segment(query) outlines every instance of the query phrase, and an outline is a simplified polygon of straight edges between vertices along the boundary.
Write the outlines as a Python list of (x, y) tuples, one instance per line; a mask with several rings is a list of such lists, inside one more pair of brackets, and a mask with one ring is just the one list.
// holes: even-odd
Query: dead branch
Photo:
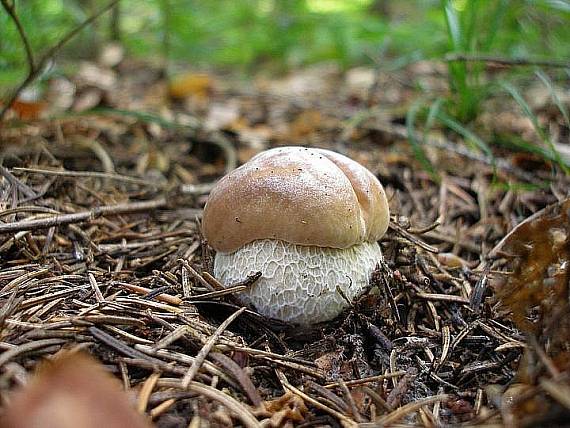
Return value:
[(520, 58), (508, 58), (489, 55), (473, 55), (461, 53), (451, 53), (444, 56), (444, 61), (449, 62), (485, 62), (511, 66), (536, 66), (558, 68), (570, 68), (570, 62), (562, 60), (563, 61)]
[[(35, 71), (37, 67), (36, 66), (31, 45), (19, 18), (15, 10), (16, 6), (14, 1), (4, 0), (0, 0), (2, 5), (6, 11), (13, 21), (17, 29), (19, 36), (23, 43), (30, 72)], [(0, 117), (1, 120), (1, 114)]]
[(105, 6), (84, 21), (61, 38), (54, 46), (49, 49), (41, 56), (37, 62), (34, 59), (31, 48), (24, 30), (15, 11), (14, 5), (7, 0), (0, 0), (2, 4), (14, 22), (17, 28), (25, 47), (29, 68), (28, 75), (20, 85), (13, 91), (0, 111), (0, 121), (2, 121), (8, 110), (24, 89), (37, 78), (41, 71), (50, 59), (67, 43), (81, 31), (120, 1), (121, 0), (112, 0)]
[(35, 230), (76, 223), (91, 221), (100, 216), (121, 214), (153, 210), (167, 206), (166, 198), (160, 198), (155, 200), (138, 202), (127, 203), (97, 207), (91, 210), (76, 213), (52, 216), (31, 220), (23, 220), (18, 222), (3, 224), (0, 225), (0, 234), (13, 233), (28, 230)]

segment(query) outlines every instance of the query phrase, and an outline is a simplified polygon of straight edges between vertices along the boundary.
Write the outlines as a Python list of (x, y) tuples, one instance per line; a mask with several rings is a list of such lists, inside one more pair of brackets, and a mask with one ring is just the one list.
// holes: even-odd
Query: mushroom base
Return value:
[(216, 279), (229, 286), (244, 280), (248, 276), (261, 270), (262, 276), (247, 290), (237, 295), (242, 303), (252, 306), (262, 315), (287, 322), (304, 325), (326, 321), (335, 317), (348, 307), (350, 302), (363, 293), (368, 286), (370, 275), (382, 257), (381, 249), (376, 242), (370, 243), (366, 242), (346, 249), (339, 249), (294, 245), (282, 241), (265, 239), (252, 242), (232, 253), (216, 253), (214, 272)]

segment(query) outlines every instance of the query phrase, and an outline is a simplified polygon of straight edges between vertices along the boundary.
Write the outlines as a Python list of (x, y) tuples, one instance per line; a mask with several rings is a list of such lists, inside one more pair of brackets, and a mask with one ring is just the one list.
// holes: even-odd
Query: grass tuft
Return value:
[(520, 93), (517, 88), (508, 82), (502, 81), (500, 85), (515, 101), (519, 106), (526, 117), (529, 118), (535, 131), (545, 146), (547, 146), (549, 150), (537, 150), (536, 153), (540, 154), (546, 158), (557, 163), (566, 174), (570, 174), (570, 165), (567, 164), (557, 150), (553, 142), (540, 124), (538, 118), (534, 113), (524, 98)]

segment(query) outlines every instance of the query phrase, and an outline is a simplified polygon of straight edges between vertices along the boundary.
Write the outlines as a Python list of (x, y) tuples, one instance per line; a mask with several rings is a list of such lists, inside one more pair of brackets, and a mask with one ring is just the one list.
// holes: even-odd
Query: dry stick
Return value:
[(534, 59), (518, 58), (507, 58), (488, 55), (472, 55), (460, 53), (453, 53), (445, 55), (444, 60), (447, 62), (487, 62), (505, 65), (520, 66), (539, 66), (559, 68), (570, 68), (570, 62), (562, 60), (563, 61)]
[[(395, 372), (391, 373), (387, 373), (383, 375), (379, 375), (358, 379), (344, 381), (344, 384), (348, 387), (357, 386), (368, 383), (380, 381), (390, 378), (395, 377), (401, 376), (407, 373), (405, 372), (407, 371), (402, 370)], [(326, 388), (331, 388), (335, 387), (340, 386), (340, 382), (335, 382), (323, 386)]]
[(246, 286), (238, 285), (239, 286), (234, 286), (223, 290), (219, 290), (196, 295), (192, 297), (190, 301), (193, 299), (203, 300), (208, 299), (213, 299), (217, 298), (222, 297), (229, 294), (236, 294), (243, 291), (248, 289), (250, 287)]
[(345, 397), (346, 402), (348, 402), (348, 406), (352, 414), (354, 419), (358, 422), (366, 422), (362, 416), (359, 411), (352, 395), (351, 394), (349, 389), (345, 383), (341, 379), (339, 382), (341, 391), (342, 391)]
[(312, 381), (305, 382), (305, 387), (313, 390), (318, 393), (319, 397), (319, 401), (333, 409), (334, 409), (345, 414), (349, 414), (349, 405), (340, 397), (333, 392)]
[(185, 325), (183, 325), (178, 327), (166, 336), (161, 339), (152, 346), (152, 350), (149, 350), (149, 352), (156, 353), (157, 350), (163, 349), (167, 347), (174, 342), (185, 336), (188, 332), (190, 327)]
[(201, 350), (200, 350), (190, 368), (184, 377), (181, 384), (183, 389), (187, 389), (202, 365), (208, 354), (224, 331), (234, 320), (246, 310), (246, 308), (242, 307), (225, 320), (216, 330), (208, 340)]
[(17, 297), (18, 289), (16, 286), (16, 288), (0, 308), (0, 331), (2, 330), (7, 319), (17, 310), (24, 299), (24, 296)]
[(97, 207), (87, 211), (82, 211), (77, 213), (58, 215), (32, 220), (26, 220), (4, 224), (0, 224), (0, 234), (13, 233), (23, 231), (29, 231), (82, 222), (87, 221), (91, 221), (100, 216), (121, 214), (145, 211), (161, 208), (167, 206), (166, 198), (160, 198), (155, 200), (109, 205)]
[(95, 278), (94, 274), (92, 272), (88, 272), (88, 276), (89, 282), (95, 294), (96, 299), (98, 303), (101, 303), (105, 301), (105, 298), (104, 298)]
[(276, 373), (283, 387), (287, 390), (298, 396), (306, 402), (309, 403), (315, 407), (330, 414), (332, 416), (338, 419), (342, 426), (349, 428), (357, 427), (358, 425), (355, 421), (351, 419), (342, 413), (335, 410), (323, 404), (292, 385), (289, 382), (282, 372), (276, 368)]
[[(219, 345), (220, 350), (227, 350), (240, 351), (249, 354), (254, 357), (260, 357), (265, 359), (269, 361), (277, 360), (295, 363), (299, 365), (304, 365), (308, 367), (317, 368), (316, 364), (310, 361), (306, 361), (301, 359), (284, 355), (278, 354), (253, 348), (243, 347), (239, 346), (225, 345)], [(350, 385), (350, 381), (346, 382)], [(336, 384), (332, 384), (332, 386), (336, 386)]]
[[(426, 144), (441, 150), (452, 152), (468, 159), (483, 163), (492, 167), (500, 169), (509, 173), (524, 181), (537, 184), (541, 184), (540, 180), (535, 178), (533, 174), (527, 172), (517, 168), (503, 158), (492, 158), (472, 151), (467, 148), (438, 137), (432, 136), (427, 139)], [(400, 138), (406, 141), (409, 137), (409, 133), (406, 127), (402, 125), (387, 125), (370, 127), (373, 129), (385, 132), (393, 137)], [(419, 132), (415, 132), (416, 138), (420, 141), (424, 138)]]
[(413, 235), (421, 235), (433, 230), (440, 226), (442, 224), (438, 221), (424, 227), (416, 228), (411, 228), (407, 229), (408, 232)]
[[(206, 385), (196, 382), (191, 382), (186, 389), (202, 395), (219, 402), (231, 411), (239, 419), (240, 419), (244, 426), (248, 428), (261, 428), (261, 424), (257, 420), (246, 405), (238, 401), (229, 395), (212, 387), (213, 386)], [(174, 387), (178, 386), (173, 383), (167, 386)]]
[(89, 171), (80, 171), (58, 170), (51, 170), (23, 167), (14, 167), (12, 171), (23, 172), (52, 176), (75, 177), (100, 178), (123, 182), (150, 186), (155, 187), (161, 187), (155, 182), (139, 178), (113, 173), (109, 173)]
[(31, 342), (30, 342), (4, 352), (0, 356), (0, 367), (1, 367), (8, 362), (14, 358), (22, 354), (33, 351), (37, 349), (45, 348), (54, 345), (63, 345), (66, 341), (62, 339), (45, 339)]
[(137, 401), (137, 409), (139, 413), (144, 414), (147, 408), (150, 396), (156, 385), (161, 375), (161, 372), (155, 372), (144, 382), (139, 394)]
[(257, 389), (246, 372), (231, 358), (221, 353), (211, 353), (209, 358), (211, 358), (234, 377), (255, 407), (261, 406), (263, 401)]
[(469, 304), (469, 299), (461, 296), (433, 293), (418, 292), (416, 296), (427, 300), (452, 302), (464, 304)]
[(4, 176), (11, 184), (15, 186), (28, 198), (33, 198), (37, 197), (36, 193), (28, 186), (23, 183), (19, 180), (7, 169), (0, 165), (0, 175)]
[[(124, 283), (115, 283), (119, 286), (127, 289), (137, 294), (146, 295), (152, 292), (153, 290), (148, 288), (132, 284)], [(169, 294), (163, 293), (153, 296), (159, 301), (174, 305), (179, 305), (183, 302), (181, 298)]]
[(440, 394), (415, 401), (407, 404), (395, 410), (391, 413), (387, 415), (382, 417), (373, 424), (361, 424), (361, 427), (378, 426), (388, 426), (396, 422), (410, 413), (418, 411), (422, 406), (432, 404), (438, 402), (447, 400), (449, 396), (445, 394)]
[(20, 94), (29, 84), (35, 80), (48, 61), (54, 56), (56, 52), (60, 49), (88, 25), (94, 21), (120, 1), (121, 0), (112, 0), (105, 6), (80, 24), (61, 38), (59, 42), (42, 55), (37, 62), (34, 62), (31, 50), (24, 31), (12, 5), (6, 0), (0, 0), (15, 24), (26, 49), (26, 54), (28, 58), (28, 62), (29, 68), (28, 75), (24, 80), (13, 92), (0, 112), (0, 120), (1, 122), (6, 113)]
[[(213, 286), (204, 279), (187, 261), (183, 259), (179, 259), (178, 261), (186, 270), (186, 271), (202, 285), (206, 288), (211, 292), (216, 291)], [(224, 288), (222, 285), (221, 287), (222, 291)]]
[(140, 351), (134, 349), (96, 327), (90, 327), (88, 330), (95, 339), (101, 342), (110, 347), (116, 351), (130, 358), (137, 358), (151, 363), (157, 363), (159, 364), (164, 363), (160, 360), (146, 355)]
[[(376, 405), (384, 410), (389, 413), (393, 411), (394, 409), (390, 406), (388, 404), (381, 395), (369, 387), (368, 386), (364, 386), (361, 388), (363, 392), (365, 392)], [(371, 416), (373, 419), (375, 416), (375, 412)]]
[(414, 244), (427, 251), (436, 254), (440, 251), (436, 248), (424, 242), (418, 238), (407, 231), (396, 223), (391, 221), (389, 224), (390, 228), (397, 232), (401, 236)]
[(154, 419), (161, 415), (168, 410), (176, 403), (176, 399), (172, 398), (164, 401), (160, 404), (153, 408), (149, 411), (149, 415), (151, 419)]
[(539, 381), (541, 387), (552, 397), (561, 404), (568, 409), (570, 409), (570, 388), (566, 385), (562, 383), (553, 381), (548, 379), (542, 379)]
[(566, 198), (566, 199), (548, 206), (534, 213), (522, 221), (507, 233), (493, 249), (489, 251), (488, 256), (490, 259), (501, 255), (502, 249), (509, 240), (521, 229), (526, 225), (533, 222), (540, 217), (548, 215), (557, 215), (562, 209), (570, 209), (570, 198)]
[(16, 1), (12, 0), (11, 4), (8, 0), (0, 0), (3, 6), (13, 21), (16, 26), (19, 35), (24, 45), (28, 66), (30, 71), (37, 69), (35, 62), (31, 45), (28, 39), (24, 29), (16, 13), (15, 8), (15, 2)]

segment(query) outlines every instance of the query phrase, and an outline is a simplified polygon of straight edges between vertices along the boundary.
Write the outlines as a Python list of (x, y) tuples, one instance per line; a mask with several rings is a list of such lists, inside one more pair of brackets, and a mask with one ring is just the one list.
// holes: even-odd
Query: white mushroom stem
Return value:
[(214, 269), (215, 277), (228, 286), (243, 280), (249, 275), (261, 270), (262, 275), (252, 287), (238, 296), (244, 304), (252, 305), (257, 311), (265, 316), (297, 324), (306, 325), (329, 320), (340, 314), (347, 305), (347, 298), (350, 302), (362, 294), (368, 286), (371, 273), (382, 258), (381, 250), (377, 242), (366, 242), (344, 249), (338, 249), (296, 245), (277, 240), (264, 239), (251, 242), (233, 253), (217, 252)]

